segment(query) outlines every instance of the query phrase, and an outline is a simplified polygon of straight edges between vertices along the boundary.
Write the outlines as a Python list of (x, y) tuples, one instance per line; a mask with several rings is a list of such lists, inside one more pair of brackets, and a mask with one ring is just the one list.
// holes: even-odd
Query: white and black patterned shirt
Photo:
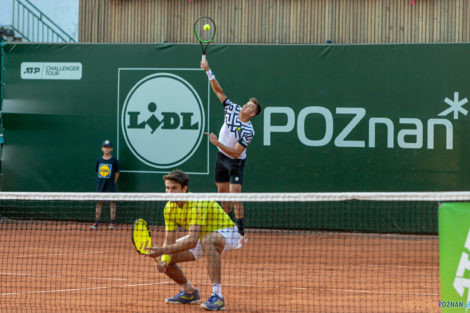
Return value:
[[(224, 145), (231, 148), (235, 148), (236, 144), (238, 143), (246, 148), (251, 142), (255, 134), (253, 126), (251, 122), (246, 123), (239, 121), (239, 116), (241, 108), (239, 105), (232, 102), (228, 98), (223, 102), (225, 114), (224, 123), (220, 130), (219, 135), (219, 141)], [(237, 159), (246, 159), (246, 149), (245, 149)], [(232, 158), (219, 148), (218, 148), (221, 153), (231, 158)]]

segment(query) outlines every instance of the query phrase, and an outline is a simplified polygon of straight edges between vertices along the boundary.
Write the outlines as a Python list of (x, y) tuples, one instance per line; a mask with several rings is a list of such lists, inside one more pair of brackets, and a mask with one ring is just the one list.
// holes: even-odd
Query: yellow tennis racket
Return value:
[(149, 254), (151, 252), (146, 248), (151, 248), (152, 244), (151, 235), (147, 225), (147, 222), (143, 219), (137, 219), (134, 223), (132, 231), (132, 235), (131, 237), (134, 245), (138, 253), (145, 255)]

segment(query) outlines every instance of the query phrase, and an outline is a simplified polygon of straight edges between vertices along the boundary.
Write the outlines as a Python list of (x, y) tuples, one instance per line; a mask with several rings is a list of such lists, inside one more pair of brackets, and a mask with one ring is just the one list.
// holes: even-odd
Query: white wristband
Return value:
[(207, 77), (208, 75), (209, 80), (214, 80), (215, 78), (214, 74), (212, 72), (210, 68), (207, 72), (206, 70)]

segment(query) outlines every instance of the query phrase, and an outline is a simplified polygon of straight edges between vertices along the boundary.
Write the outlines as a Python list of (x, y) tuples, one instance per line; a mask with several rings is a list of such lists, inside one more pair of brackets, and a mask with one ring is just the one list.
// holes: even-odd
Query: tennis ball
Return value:
[(204, 31), (209, 31), (210, 29), (210, 25), (209, 24), (205, 24), (203, 27)]

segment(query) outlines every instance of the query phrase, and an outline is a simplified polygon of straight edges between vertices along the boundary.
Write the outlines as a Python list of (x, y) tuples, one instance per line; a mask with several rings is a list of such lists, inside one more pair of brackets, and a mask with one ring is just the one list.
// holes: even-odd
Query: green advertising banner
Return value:
[(121, 171), (128, 173), (141, 174), (166, 173), (174, 168), (180, 168), (189, 174), (200, 175), (209, 175), (209, 142), (203, 137), (205, 132), (209, 131), (207, 122), (204, 117), (209, 116), (210, 107), (209, 92), (210, 85), (205, 75), (201, 75), (201, 70), (193, 68), (181, 69), (156, 69), (118, 68), (118, 106), (116, 112), (121, 112), (117, 132), (117, 156), (121, 164)]
[(470, 307), (470, 203), (443, 203), (439, 208), (438, 214), (439, 224), (439, 247), (440, 265), (441, 287), (441, 299), (439, 305), (444, 313), (451, 312), (467, 312)]
[[(213, 45), (208, 52), (208, 60), (216, 77), (231, 100), (242, 105), (251, 97), (257, 97), (263, 108), (261, 114), (252, 120), (255, 130), (254, 141), (248, 146), (243, 191), (254, 192), (467, 190), (470, 183), (469, 143), (470, 125), (468, 110), (470, 59), (470, 44), (404, 45)], [(216, 192), (213, 172), (217, 149), (207, 141), (204, 131), (218, 133), (224, 119), (223, 107), (210, 89), (206, 74), (200, 68), (200, 46), (186, 44), (5, 44), (4, 72), (5, 88), (2, 112), (5, 139), (0, 186), (2, 190), (41, 191), (93, 191), (95, 187), (95, 161), (100, 155), (100, 143), (108, 137), (114, 144), (114, 155), (119, 159), (122, 171), (118, 189), (127, 192), (163, 192), (162, 174), (176, 167), (191, 173), (191, 191)]]

